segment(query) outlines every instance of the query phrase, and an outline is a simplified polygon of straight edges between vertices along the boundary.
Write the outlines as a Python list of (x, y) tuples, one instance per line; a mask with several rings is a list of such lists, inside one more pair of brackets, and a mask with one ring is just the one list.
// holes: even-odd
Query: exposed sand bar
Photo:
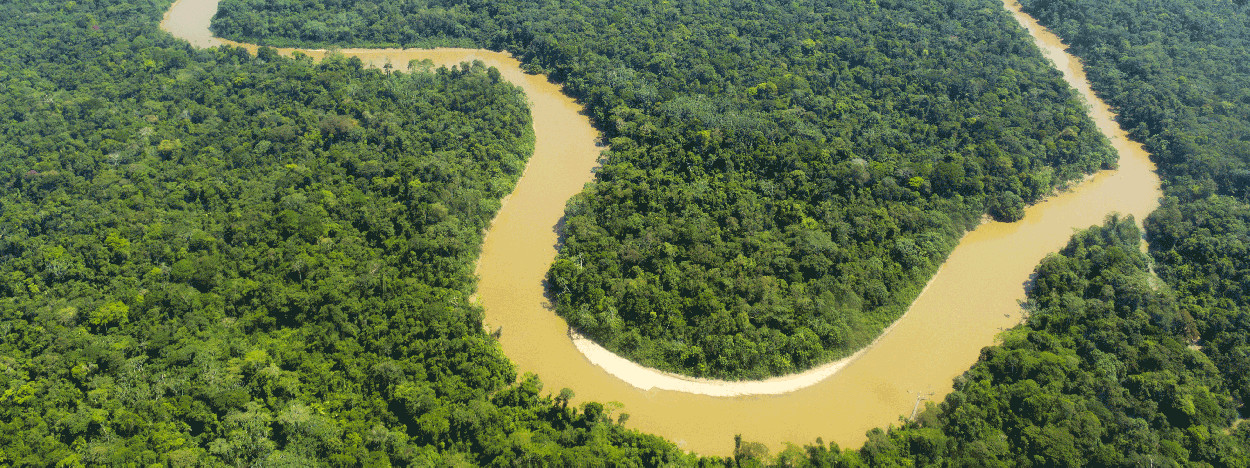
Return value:
[(569, 330), (569, 336), (576, 348), (592, 363), (617, 378), (641, 390), (663, 390), (717, 397), (734, 397), (764, 395), (779, 395), (815, 385), (833, 375), (869, 351), (903, 319), (901, 318), (884, 330), (873, 342), (849, 356), (804, 371), (766, 379), (734, 381), (694, 378), (643, 366), (618, 355), (603, 347), (572, 329)]
[[(539, 374), (550, 392), (566, 387), (576, 390), (577, 400), (618, 401), (631, 416), (629, 426), (675, 440), (682, 447), (706, 454), (730, 455), (735, 433), (777, 449), (786, 443), (807, 444), (819, 437), (850, 447), (862, 443), (868, 429), (887, 425), (910, 413), (919, 398), (939, 399), (951, 390), (952, 379), (967, 369), (1000, 330), (1019, 323), (1025, 283), (1040, 259), (1063, 246), (1074, 231), (1100, 223), (1109, 212), (1132, 214), (1140, 220), (1158, 205), (1159, 180), (1146, 153), (1120, 130), (1107, 106), (1092, 94), (1079, 62), (1065, 53), (1062, 44), (1018, 11), (1012, 0), (1005, 0), (1008, 7), (1033, 35), (1037, 43), (1092, 106), (1091, 116), (1120, 153), (1119, 170), (1100, 172), (1072, 189), (1026, 209), (1025, 219), (1014, 224), (988, 222), (967, 233), (906, 313), (872, 344), (849, 358), (805, 372), (756, 382), (730, 382), (694, 379), (643, 368), (570, 333), (566, 323), (548, 307), (542, 281), (556, 254), (556, 228), (566, 200), (590, 181), (601, 148), (594, 146), (598, 135), (581, 112), (582, 108), (544, 77), (522, 73), (516, 60), (503, 53), (464, 49), (341, 49), (375, 67), (389, 62), (401, 70), (412, 59), (430, 59), (442, 66), (476, 59), (498, 68), (506, 79), (522, 88), (530, 100), (536, 138), (535, 154), (487, 233), (477, 271), (480, 279), (477, 299), (485, 308), (486, 327), (503, 329), (500, 345), (520, 371)], [(178, 0), (161, 26), (200, 47), (234, 43), (212, 37), (207, 28), (217, 0)], [(321, 58), (325, 51), (309, 50), (308, 55)]]

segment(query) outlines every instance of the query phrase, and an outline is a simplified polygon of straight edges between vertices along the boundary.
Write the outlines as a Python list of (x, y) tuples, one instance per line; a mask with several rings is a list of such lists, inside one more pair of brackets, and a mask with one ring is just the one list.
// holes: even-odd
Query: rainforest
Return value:
[(848, 445), (815, 437), (778, 447), (739, 438), (725, 440), (723, 453), (692, 454), (677, 441), (631, 429), (628, 405), (576, 399), (576, 388), (545, 388), (539, 375), (519, 374), (495, 340), (507, 330), (485, 330), (474, 271), (485, 231), (523, 174), (536, 143), (526, 94), (482, 62), (443, 67), (417, 61), (372, 68), (336, 47), (463, 46), (510, 51), (528, 71), (545, 74), (583, 103), (605, 146), (594, 181), (568, 202), (546, 288), (558, 314), (604, 347), (649, 367), (697, 377), (755, 379), (805, 370), (859, 350), (902, 315), (967, 230), (989, 218), (1016, 222), (1026, 208), (1117, 160), (1074, 93), (1002, 6), (993, 1), (833, 2), (372, 2), (223, 0), (212, 27), (219, 36), (274, 46), (329, 47), (326, 59), (229, 46), (199, 49), (158, 29), (167, 0), (86, 0), (0, 4), (0, 440), (0, 464), (19, 466), (120, 464), (349, 466), (430, 465), (829, 466), (889, 465), (1102, 466), (1250, 464), (1250, 430), (1242, 423), (1250, 359), (1250, 6), (1232, 0), (1024, 0), (1023, 9), (1065, 40), (1085, 65), (1094, 90), (1119, 113), (1119, 123), (1152, 154), (1163, 182), (1162, 207), (1142, 220), (1116, 215), (1079, 232), (1039, 264), (1028, 284), (1022, 324), (1003, 332), (943, 393)]
[(568, 204), (560, 254), (548, 278), (557, 310), (575, 328), (613, 351), (648, 366), (698, 377), (757, 378), (803, 370), (860, 349), (903, 312), (964, 232), (988, 213), (1002, 220), (1020, 219), (1023, 206), (1051, 193), (1056, 187), (1115, 161), (1070, 89), (996, 5), (989, 2), (905, 2), (792, 4), (779, 2), (598, 2), (587, 5), (481, 2), (422, 5), (405, 1), (359, 3), (351, 8), (328, 2), (281, 3), (225, 0), (213, 24), (220, 35), (277, 45), (334, 44), (411, 47), (440, 36), (514, 54), (533, 70), (546, 73), (582, 101), (610, 147), (594, 184)]

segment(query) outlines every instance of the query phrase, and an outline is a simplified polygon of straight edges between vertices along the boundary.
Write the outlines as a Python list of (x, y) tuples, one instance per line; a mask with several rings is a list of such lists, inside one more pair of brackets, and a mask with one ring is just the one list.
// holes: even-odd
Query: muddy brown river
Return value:
[[(504, 53), (465, 49), (341, 49), (375, 67), (389, 62), (402, 70), (410, 60), (430, 59), (443, 66), (477, 59), (499, 69), (504, 77), (524, 90), (530, 102), (536, 138), (535, 154), (487, 233), (477, 270), (480, 279), (477, 300), (485, 307), (485, 326), (492, 330), (502, 327), (501, 348), (521, 372), (537, 373), (551, 393), (568, 386), (580, 401), (620, 402), (630, 417), (628, 426), (669, 438), (686, 449), (709, 455), (730, 455), (735, 433), (776, 450), (788, 443), (811, 443), (818, 437), (852, 448), (864, 442), (867, 429), (889, 425), (910, 414), (919, 399), (940, 399), (952, 389), (952, 379), (973, 365), (982, 347), (993, 344), (997, 333), (1020, 322), (1024, 283), (1042, 258), (1063, 246), (1074, 231), (1099, 223), (1112, 211), (1136, 216), (1139, 221), (1159, 204), (1159, 180), (1146, 152), (1126, 137), (1107, 105), (1092, 94), (1079, 61), (1064, 52), (1062, 42), (1020, 11), (1015, 0), (1003, 3), (1091, 106), (1091, 116), (1119, 153), (1119, 170), (1100, 172), (1072, 189), (1026, 209), (1025, 219), (1015, 223), (988, 222), (967, 233), (905, 315), (874, 343), (851, 358), (799, 374), (758, 382), (724, 382), (689, 379), (644, 369), (583, 340), (575, 343), (564, 320), (554, 314), (543, 294), (542, 280), (556, 254), (556, 226), (567, 200), (591, 180), (601, 148), (595, 145), (598, 134), (577, 104), (543, 76), (523, 74), (517, 61)], [(201, 48), (230, 43), (255, 51), (256, 46), (213, 38), (208, 28), (218, 0), (178, 0), (167, 14), (161, 28)], [(325, 51), (308, 50), (307, 55), (321, 58)]]

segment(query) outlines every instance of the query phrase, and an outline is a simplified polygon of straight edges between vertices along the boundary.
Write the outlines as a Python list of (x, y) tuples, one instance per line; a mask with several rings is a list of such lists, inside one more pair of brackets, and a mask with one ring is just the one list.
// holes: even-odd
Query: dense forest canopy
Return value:
[(1095, 85), (1158, 158), (1168, 200), (1146, 222), (1151, 258), (1142, 256), (1132, 219), (1117, 219), (1083, 232), (1038, 267), (1027, 305), (1031, 316), (954, 383), (957, 391), (900, 427), (874, 431), (858, 451), (818, 443), (767, 456), (760, 445), (741, 440), (733, 459), (695, 459), (661, 439), (624, 430), (608, 404), (569, 405), (567, 391), (551, 397), (531, 375), (520, 380), (481, 328), (480, 312), (466, 305), (480, 233), (530, 152), (529, 118), (518, 92), (479, 66), (386, 75), (339, 56), (320, 64), (233, 49), (194, 50), (154, 28), (169, 2), (162, 0), (0, 3), (0, 353), (0, 465), (106, 464), (231, 465), (547, 464), (794, 466), (1146, 466), (1250, 464), (1250, 426), (1241, 424), (1250, 376), (1250, 206), (1243, 177), (1250, 123), (1245, 87), (1221, 84), (1250, 82), (1245, 4), (1215, 0), (1032, 1), (1027, 6), (1082, 54)]
[(903, 427), (869, 434), (869, 441), (857, 453), (811, 447), (790, 452), (776, 464), (832, 466), (934, 464), (997, 466), (1250, 466), (1250, 427), (1244, 424), (1250, 392), (1250, 128), (1250, 7), (1242, 0), (1024, 0), (1025, 10), (1059, 35), (1084, 62), (1095, 91), (1115, 108), (1123, 125), (1153, 154), (1164, 182), (1164, 205), (1147, 219), (1145, 235), (1158, 279), (1150, 278), (1136, 246), (1136, 233), (1125, 220), (1079, 234), (1065, 250), (1041, 263), (1028, 301), (1031, 315), (1026, 324), (1004, 334), (1004, 344), (984, 349), (980, 362), (956, 381), (956, 390), (944, 402)]
[(212, 27), (225, 37), (276, 45), (475, 45), (514, 52), (531, 70), (546, 72), (584, 102), (611, 147), (595, 183), (569, 203), (561, 252), (549, 276), (558, 312), (573, 326), (613, 350), (648, 366), (699, 376), (755, 378), (805, 369), (859, 349), (902, 313), (967, 228), (989, 213), (1006, 221), (1021, 217), (1022, 207), (1081, 175), (1114, 163), (1114, 156), (1085, 113), (1080, 101), (997, 2), (889, 1), (860, 2), (696, 1), (533, 2), (380, 0), (371, 2), (224, 0)]
[(1250, 98), (1250, 5), (1230, 0), (1122, 0), (1103, 2), (1064, 0), (1025, 0), (1024, 9), (1068, 41), (1074, 53), (1083, 59), (1094, 89), (1119, 111), (1119, 119), (1154, 153), (1171, 188), (1169, 194), (1184, 200), (1199, 200), (1215, 194), (1250, 200)]
[(1194, 317), (1204, 350), (1229, 378), (1233, 396), (1240, 402), (1250, 398), (1250, 254), (1250, 6), (1244, 1), (1216, 0), (1123, 0), (1108, 2), (1068, 0), (1024, 1), (1025, 8), (1068, 40), (1074, 52), (1085, 60), (1094, 88), (1116, 107), (1122, 120), (1156, 157), (1169, 199), (1147, 221), (1147, 236), (1160, 276), (1176, 289), (1186, 311)]
[(169, 1), (91, 0), (76, 2), (0, 2), (0, 466), (35, 466), (96, 464), (353, 466), (490, 464), (494, 461), (560, 465), (600, 460), (652, 465), (684, 458), (668, 441), (623, 430), (611, 408), (595, 402), (572, 408), (567, 391), (553, 397), (533, 375), (520, 378), (481, 325), (481, 311), (467, 304), (482, 232), (519, 176), (533, 145), (530, 115), (519, 90), (478, 64), (400, 74), (363, 69), (359, 60), (333, 57), (320, 63), (234, 48), (195, 50), (155, 28)]
[[(1060, 253), (1050, 255), (1039, 265), (1027, 305), (1030, 315), (1024, 324), (1002, 334), (1002, 344), (985, 348), (978, 363), (955, 381), (955, 390), (941, 402), (899, 428), (870, 431), (863, 447), (855, 452), (817, 446), (790, 449), (771, 461), (777, 466), (1030, 466), (1059, 467), (1110, 466), (1246, 466), (1250, 461), (1250, 425), (1231, 426), (1237, 415), (1229, 378), (1209, 356), (1191, 345), (1193, 322), (1181, 297), (1166, 287), (1157, 288), (1157, 279), (1148, 271), (1149, 259), (1139, 248), (1141, 234), (1132, 220), (1111, 217), (1106, 224), (1078, 233)], [(741, 450), (738, 457), (762, 458)]]

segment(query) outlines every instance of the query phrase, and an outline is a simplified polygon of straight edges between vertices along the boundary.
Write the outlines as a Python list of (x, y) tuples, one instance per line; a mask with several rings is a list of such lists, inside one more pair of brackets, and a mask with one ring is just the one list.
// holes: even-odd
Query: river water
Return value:
[[(1024, 219), (1015, 223), (988, 222), (967, 233), (905, 315), (873, 344), (848, 360), (805, 373), (776, 379), (766, 386), (736, 382), (694, 381), (641, 368), (581, 339), (575, 344), (564, 321), (555, 315), (544, 295), (543, 278), (555, 256), (556, 231), (566, 200), (590, 182), (601, 148), (596, 146), (598, 135), (577, 104), (543, 76), (523, 74), (517, 61), (504, 53), (465, 49), (341, 49), (375, 67), (389, 62), (402, 70), (410, 60), (430, 59), (443, 66), (477, 59), (499, 69), (504, 77), (524, 90), (530, 102), (536, 140), (535, 154), (487, 233), (477, 270), (480, 279), (477, 300), (485, 309), (485, 326), (491, 330), (502, 328), (501, 346), (520, 372), (538, 373), (550, 393), (571, 387), (578, 401), (620, 402), (630, 417), (628, 426), (669, 438), (686, 449), (709, 455), (730, 455), (735, 433), (778, 450), (788, 443), (807, 444), (819, 437), (851, 448), (863, 443), (867, 429), (889, 425), (910, 414), (919, 400), (939, 400), (952, 389), (952, 379), (972, 366), (982, 347), (993, 344), (997, 333), (1020, 322), (1025, 283), (1041, 258), (1063, 246), (1074, 231), (1099, 223), (1111, 212), (1131, 214), (1140, 220), (1157, 206), (1161, 194), (1154, 166), (1141, 146), (1128, 140), (1107, 106), (1092, 93), (1079, 61), (1065, 53), (1063, 43), (1021, 12), (1014, 0), (1004, 0), (1004, 6), (1024, 25), (1039, 46), (1091, 106), (1090, 115), (1120, 153), (1119, 170), (1100, 172), (1072, 189), (1026, 209)], [(215, 39), (207, 29), (218, 0), (179, 0), (167, 14), (161, 28), (200, 47), (231, 44), (255, 50), (256, 46)], [(324, 51), (305, 51), (316, 59)]]

